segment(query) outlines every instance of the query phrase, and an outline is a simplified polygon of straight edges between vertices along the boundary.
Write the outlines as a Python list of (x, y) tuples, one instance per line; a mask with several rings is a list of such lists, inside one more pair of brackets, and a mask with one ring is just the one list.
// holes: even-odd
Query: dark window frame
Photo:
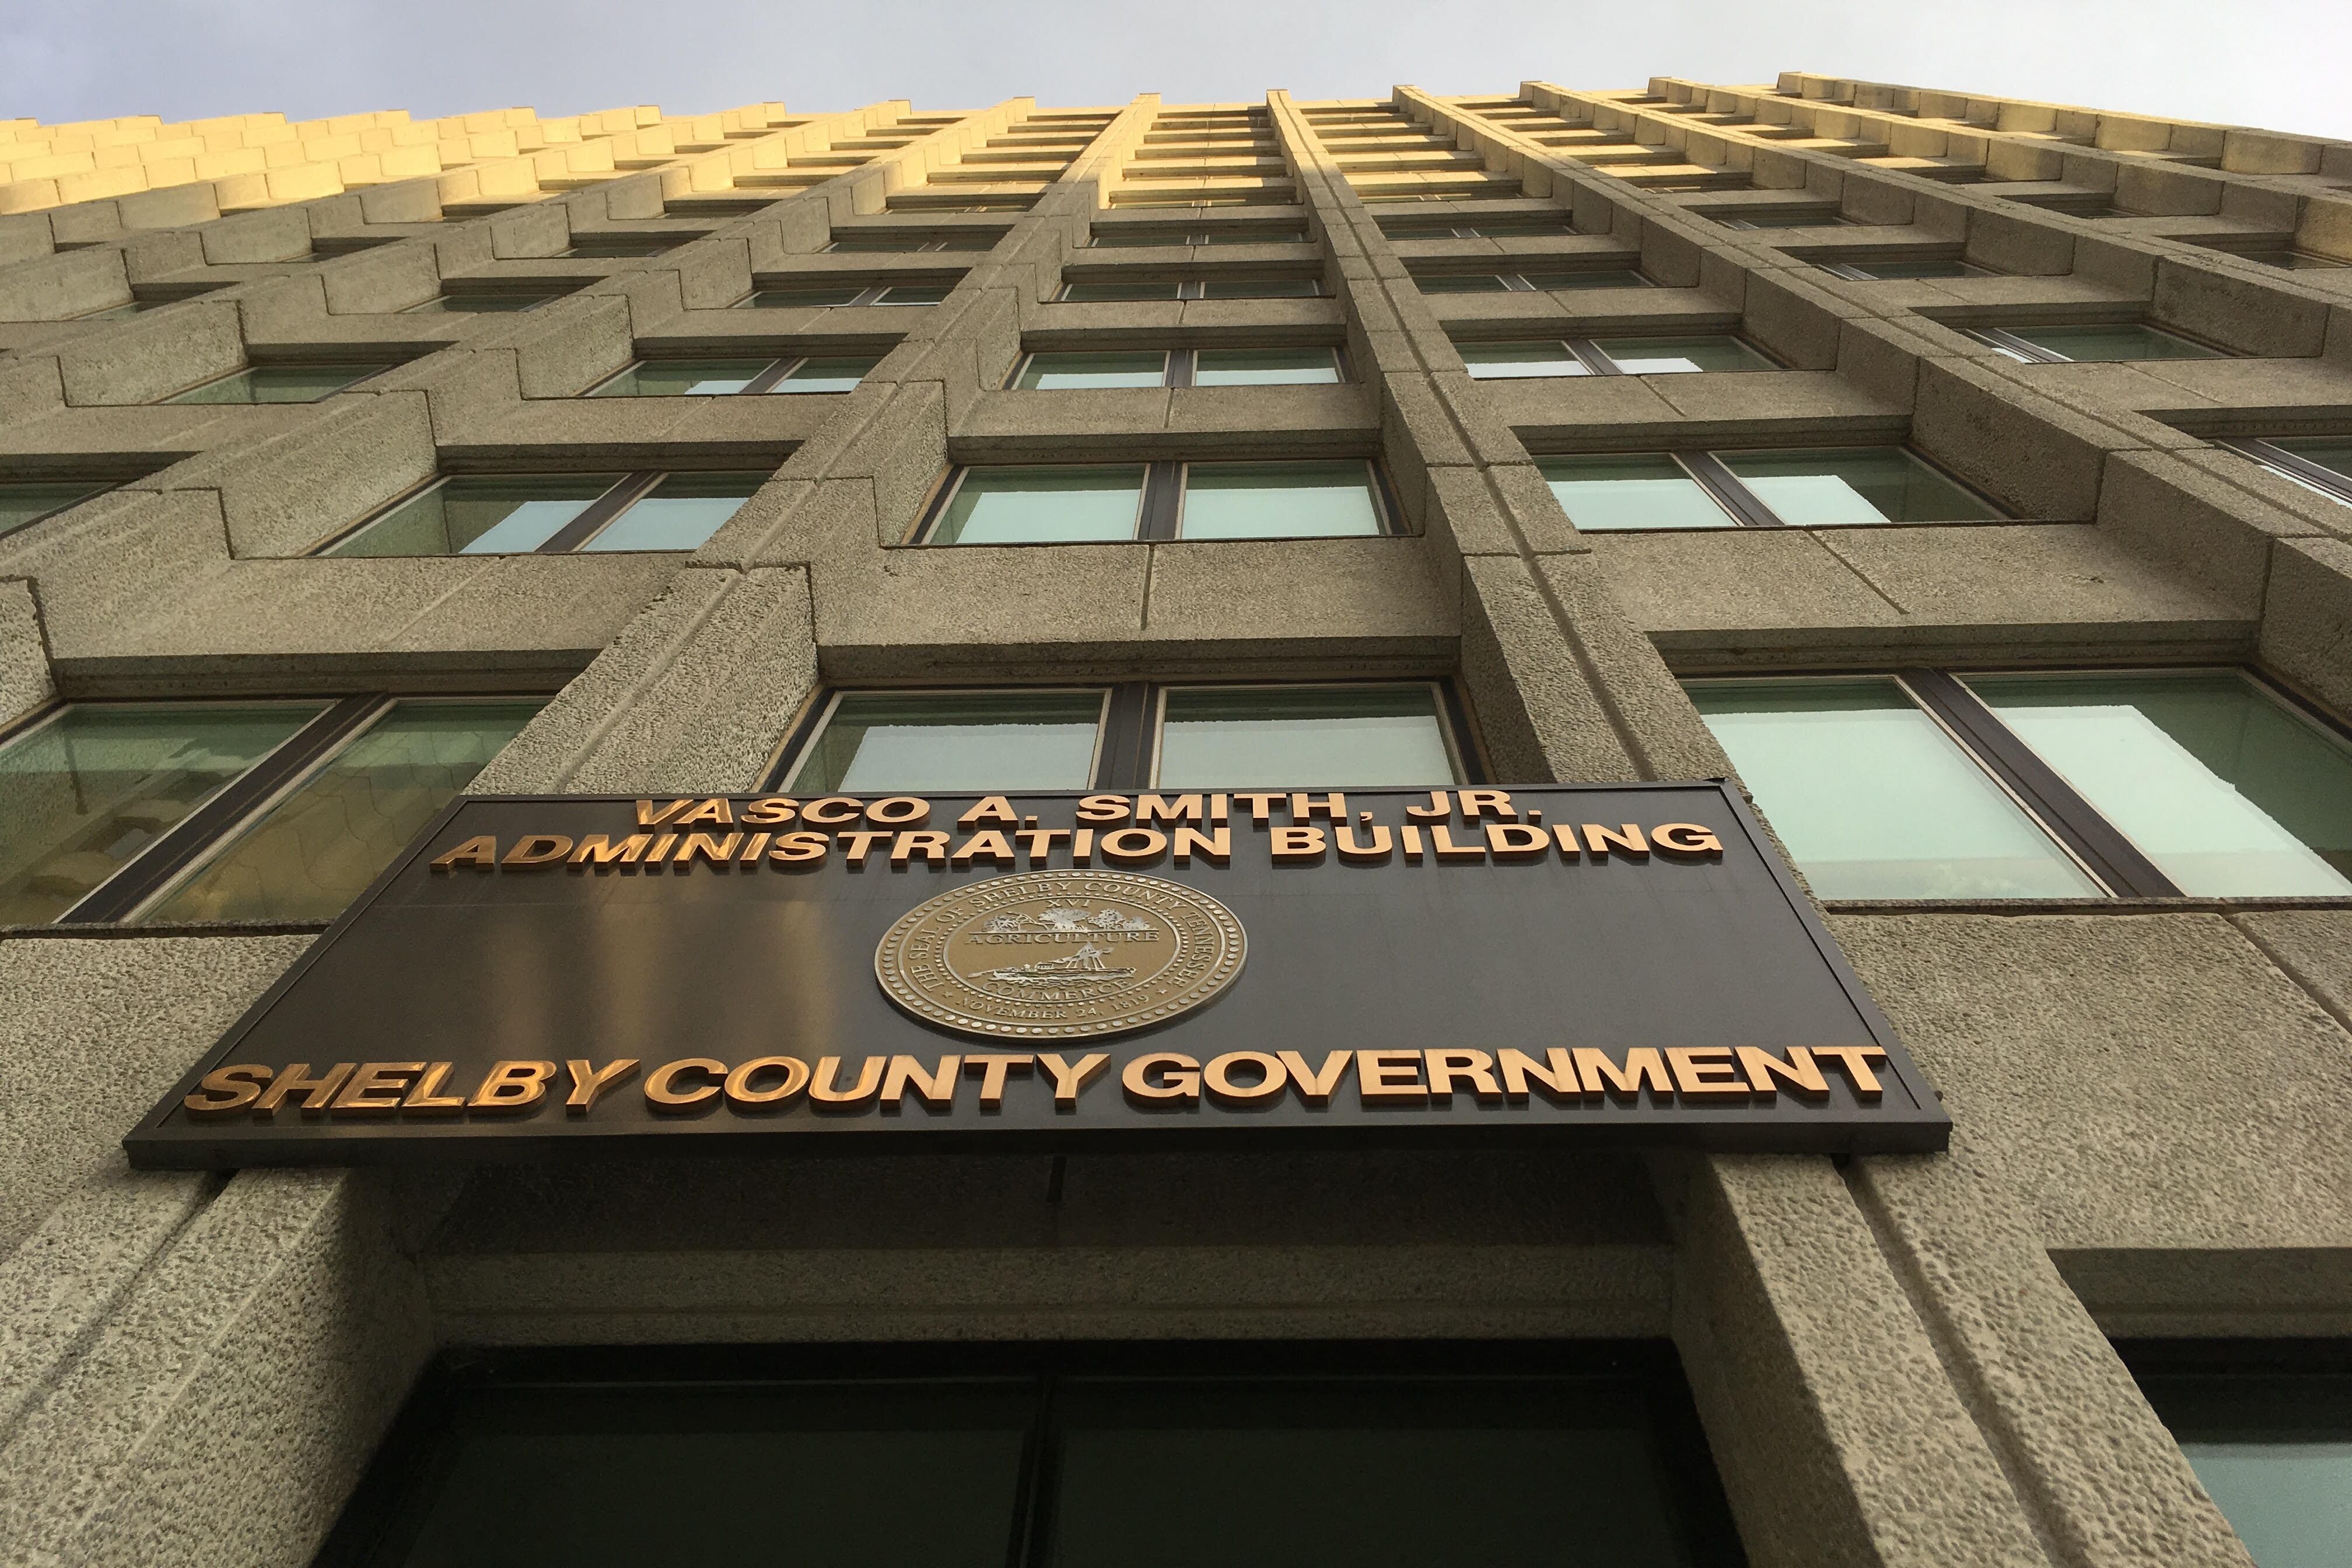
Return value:
[(892, 237), (887, 231), (833, 233), (819, 254), (982, 254), (993, 249), (1011, 230), (988, 231), (984, 236), (991, 242), (984, 246), (956, 246), (955, 241), (967, 236), (932, 232), (922, 237), (920, 241), (892, 251), (873, 250), (863, 247), (846, 251), (840, 249), (841, 242), (887, 238)]
[[(861, 357), (855, 350), (837, 353), (804, 353), (774, 358), (762, 372), (736, 392), (722, 394), (687, 394), (679, 395), (746, 396), (769, 393), (803, 364), (822, 359)], [(639, 355), (611, 374), (594, 383), (577, 395), (583, 397), (597, 395), (604, 387), (646, 365), (668, 363), (687, 363), (700, 359), (720, 357), (719, 353), (683, 353), (673, 355)], [(757, 357), (757, 350), (741, 357), (748, 359)], [(817, 395), (843, 395), (846, 394)]]
[[(1332, 298), (1321, 276), (1302, 278), (1240, 276), (1217, 278), (1192, 277), (1164, 280), (1173, 282), (1178, 292), (1168, 300), (1149, 299), (1126, 301), (1092, 301), (1069, 300), (1068, 291), (1075, 287), (1086, 287), (1099, 283), (1117, 284), (1121, 280), (1111, 279), (1063, 279), (1051, 302), (1110, 303), (1145, 304), (1204, 300), (1205, 288), (1210, 281), (1251, 283), (1305, 281), (1313, 285), (1313, 294), (1291, 294), (1240, 298), (1231, 302), (1250, 302), (1254, 300)], [(1158, 283), (1164, 279), (1144, 279), (1134, 281)]]
[[(785, 282), (762, 282), (755, 278), (751, 289), (726, 308), (843, 309), (893, 305), (928, 309), (942, 301), (892, 301), (885, 297), (897, 288), (922, 289), (941, 288), (941, 280), (908, 278), (869, 281), (848, 279), (828, 282), (816, 278)], [(845, 289), (854, 286), (857, 289), (852, 299), (836, 305), (793, 305), (757, 308), (751, 303), (761, 293), (828, 288)], [(963, 283), (968, 271), (944, 285), (950, 293)]]
[[(1815, 531), (1836, 528), (1961, 527), (2018, 521), (1992, 499), (1905, 443), (1855, 442), (1842, 448), (1874, 447), (1903, 453), (1997, 514), (1990, 519), (1915, 523), (1890, 521), (1873, 524), (1795, 524), (1781, 519), (1722, 461), (1722, 457), (1819, 450), (1814, 447), (1726, 447), (1658, 450), (1644, 452), (1552, 452), (1533, 454), (1538, 466), (1552, 458), (1664, 457), (1671, 460), (1732, 517), (1737, 527)], [(1690, 532), (1688, 529), (1610, 529), (1611, 533)]]
[[(1478, 270), (1412, 272), (1416, 289), (1421, 289), (1423, 278), (1475, 276), (1497, 278), (1504, 283), (1503, 292), (1548, 293), (1555, 290), (1538, 287), (1526, 272), (1496, 270)], [(1547, 272), (1538, 271), (1536, 276), (1550, 276), (1580, 272), (1631, 272), (1638, 280), (1637, 287), (1662, 287), (1642, 271), (1637, 263), (1613, 267), (1602, 267), (1585, 264), (1579, 258), (1580, 264), (1558, 267)]]
[[(1593, 376), (1614, 376), (1683, 373), (1629, 372), (1619, 368), (1600, 345), (1602, 340), (1585, 335), (1519, 338), (1483, 338), (1454, 340), (1457, 353), (1465, 343), (1530, 344), (1559, 343)], [(1784, 371), (1791, 368), (1738, 332), (1667, 332), (1656, 334), (1658, 342), (1728, 338), (1769, 362), (1763, 370)], [(1479, 377), (1471, 370), (1473, 380), (1524, 380), (1563, 379), (1555, 377)], [(1741, 372), (1710, 372), (1703, 369), (1694, 374), (1748, 374)], [(1617, 337), (1636, 335), (1618, 332)]]
[[(574, 518), (532, 550), (496, 552), (514, 556), (572, 554), (667, 479), (710, 473), (740, 473), (754, 471), (731, 468), (640, 469), (619, 472), (613, 485), (585, 506)], [(375, 509), (359, 521), (334, 533), (304, 552), (305, 557), (326, 557), (338, 546), (352, 539), (414, 500), (451, 480), (475, 479), (533, 479), (567, 477), (562, 471), (466, 471), (437, 473)], [(679, 554), (688, 551), (614, 552)]]
[[(1207, 228), (1192, 229), (1171, 235), (1160, 242), (1170, 247), (1201, 247), (1215, 244), (1251, 243), (1291, 245), (1310, 243), (1303, 226), (1298, 228), (1277, 235), (1252, 236), (1246, 242), (1228, 237), (1222, 241), (1213, 237), (1212, 230)], [(1087, 248), (1124, 249), (1143, 248), (1148, 247), (1116, 244), (1107, 246), (1102, 243), (1100, 231), (1090, 226)]]
[(2352, 505), (2352, 477), (2313, 462), (2261, 437), (2241, 437), (2218, 440), (2214, 445), (2246, 458), (2346, 504)]
[(1812, 263), (1818, 269), (1844, 280), (1862, 281), (1917, 281), (1914, 279), (1890, 279), (1878, 277), (1864, 269), (1874, 264), (1897, 265), (1914, 262), (1952, 262), (1967, 269), (1961, 276), (1996, 276), (2002, 275), (1962, 255), (1937, 254), (1903, 257), (1858, 258), (1836, 259), (1817, 259)]
[[(1170, 388), (1197, 388), (1198, 347), (1178, 346), (1159, 351), (1164, 358), (1160, 386)], [(1033, 362), (1041, 354), (1127, 352), (1115, 350), (1056, 349), (1024, 351), (1016, 361), (1002, 384), (1001, 390), (1095, 391), (1120, 389), (1023, 389), (1018, 384)], [(1335, 384), (1305, 383), (1289, 384), (1346, 384), (1353, 382), (1352, 363), (1343, 344), (1257, 344), (1261, 349), (1291, 349), (1321, 351), (1331, 354), (1339, 380)], [(1247, 345), (1207, 344), (1211, 352), (1231, 347), (1248, 349)]]
[[(2007, 329), (1996, 326), (1967, 326), (1957, 330), (1984, 344), (2004, 350), (2032, 363), (2137, 363), (2127, 361), (2078, 361), (2046, 349)], [(2184, 342), (2227, 358), (2246, 357), (2237, 351), (2174, 328), (2138, 319), (2124, 321), (2103, 321), (2041, 322), (2035, 325), (2054, 328), (2090, 327), (2134, 327)]]
[[(903, 546), (920, 548), (1045, 548), (1144, 543), (1192, 543), (1264, 542), (1319, 537), (1273, 535), (1253, 540), (1185, 541), (1179, 533), (1184, 488), (1194, 459), (1139, 459), (1108, 458), (1067, 464), (1029, 463), (953, 464), (938, 481)], [(991, 468), (1032, 468), (1064, 467), (1138, 467), (1146, 468), (1134, 534), (1126, 539), (1103, 541), (1030, 541), (973, 546), (932, 543), (934, 534), (966, 475)], [(1277, 458), (1198, 458), (1202, 466), (1328, 462), (1362, 462), (1368, 469), (1380, 531), (1371, 538), (1405, 537), (1405, 519), (1382, 463), (1376, 458), (1339, 456)]]
[(190, 384), (154, 400), (157, 405), (172, 403), (176, 398), (252, 372), (273, 370), (333, 369), (345, 370), (365, 366), (351, 379), (309, 401), (318, 403), (402, 365), (406, 360), (360, 361), (356, 360), (263, 360), (248, 362), (226, 372)]
[[(0, 527), (0, 541), (10, 538), (100, 496), (134, 482), (133, 479), (112, 478), (89, 480), (91, 488), (78, 496), (8, 527)], [(16, 483), (33, 484), (81, 484), (86, 476), (65, 475), (50, 477), (34, 474), (0, 475), (0, 486)], [(12, 731), (0, 727), (0, 741), (5, 741)]]
[(1184, 679), (950, 686), (821, 688), (803, 706), (782, 739), (758, 788), (766, 793), (783, 789), (803, 765), (809, 746), (823, 731), (844, 696), (875, 693), (918, 695), (1101, 692), (1104, 698), (1087, 789), (1131, 793), (1154, 787), (1165, 695), (1170, 689), (1287, 689), (1429, 685), (1433, 689), (1444, 741), (1464, 787), (1492, 784), (1481, 734), (1454, 678), (1402, 676), (1391, 679)]

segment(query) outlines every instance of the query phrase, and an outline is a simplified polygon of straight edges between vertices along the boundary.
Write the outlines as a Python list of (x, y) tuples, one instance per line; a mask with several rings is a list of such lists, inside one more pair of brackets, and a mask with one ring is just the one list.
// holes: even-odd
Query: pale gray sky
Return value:
[(830, 111), (895, 95), (926, 110), (969, 109), (1025, 92), (1050, 105), (1108, 104), (1150, 89), (1175, 102), (1255, 98), (1272, 86), (1311, 97), (1372, 96), (1402, 80), (1442, 93), (1507, 92), (1527, 77), (1585, 88), (1637, 87), (1654, 72), (1738, 83), (1802, 69), (2352, 138), (2352, 4), (2345, 0), (1504, 0), (1449, 5), (1383, 0), (1170, 0), (1111, 6), (1022, 0), (16, 0), (0, 8), (0, 112), (60, 121), (150, 111), (172, 120), (268, 109), (299, 118), (399, 107), (421, 117), (523, 103), (551, 116), (645, 101), (681, 114), (779, 98), (796, 110)]

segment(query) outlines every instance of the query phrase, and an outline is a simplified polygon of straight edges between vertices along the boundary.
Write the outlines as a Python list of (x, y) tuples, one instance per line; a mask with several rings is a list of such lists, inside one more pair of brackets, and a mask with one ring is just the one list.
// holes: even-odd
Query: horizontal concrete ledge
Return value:
[(2352, 1331), (2352, 1247), (2325, 1245), (2277, 1247), (2055, 1249), (2052, 1260), (2103, 1331), (2114, 1337), (2197, 1337), (2267, 1338), (2343, 1335)]
[(1141, 679), (1166, 680), (1431, 679), (1453, 675), (1459, 662), (1459, 637), (1447, 637), (1199, 639), (1100, 644), (1037, 644), (1019, 648), (983, 641), (970, 644), (824, 643), (818, 647), (821, 676), (835, 684), (934, 682), (957, 685), (1007, 681), (1084, 682)]
[(52, 667), (61, 696), (70, 699), (262, 696), (382, 690), (401, 694), (520, 693), (553, 692), (575, 676), (603, 649), (598, 647), (497, 649), (427, 649), (406, 652), (247, 655), (182, 655), (59, 659)]
[(2184, 625), (2112, 623), (1941, 625), (1839, 627), (1711, 628), (1649, 633), (1654, 644), (1677, 676), (1763, 671), (1882, 670), (1899, 664), (2057, 668), (2075, 664), (2114, 665), (2120, 660), (2145, 658), (2153, 662), (2250, 663), (2257, 655), (2258, 625), (2246, 619)]

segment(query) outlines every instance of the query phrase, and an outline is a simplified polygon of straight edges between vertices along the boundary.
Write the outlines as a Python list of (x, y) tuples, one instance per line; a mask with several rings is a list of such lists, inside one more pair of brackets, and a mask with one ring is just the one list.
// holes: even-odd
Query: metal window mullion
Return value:
[(378, 694), (338, 700), (167, 831), (58, 919), (57, 924), (108, 923), (122, 921), (196, 862), (235, 827), (325, 759), (392, 700)]
[(1205, 299), (1205, 279), (1194, 279), (1180, 280), (1178, 300), (1198, 300)]
[(2263, 439), (2253, 438), (2241, 441), (2222, 441), (2216, 444), (2258, 462), (2343, 501), (2352, 505), (2352, 478), (2313, 462)]
[(1196, 351), (1191, 348), (1178, 348), (1167, 351), (1163, 380), (1166, 385), (1176, 388), (1196, 387)]
[(2092, 875), (2119, 897), (2180, 898), (2183, 890), (1957, 679), (1941, 670), (1914, 668), (1898, 671), (1899, 679), (1918, 701), (1963, 742), (1973, 754)]
[(1540, 292), (1523, 275), (1516, 273), (1496, 273), (1505, 286), (1505, 291)]
[(739, 395), (748, 395), (770, 392), (794, 369), (806, 363), (809, 356), (803, 355), (796, 358), (789, 356), (777, 359), (739, 390)]
[(662, 472), (639, 470), (625, 474), (615, 484), (531, 552), (550, 554), (566, 552), (578, 549), (652, 489), (663, 477)]
[(1574, 358), (1583, 364), (1590, 373), (1602, 376), (1620, 376), (1625, 374), (1598, 346), (1595, 341), (1584, 338), (1569, 338), (1560, 340)]
[(2063, 356), (2047, 350), (2003, 329), (1988, 327), (1969, 329), (1980, 341), (2027, 357), (2033, 363), (2073, 363)]
[(1857, 267), (1844, 262), (1831, 261), (1819, 264), (1823, 270), (1838, 278), (1849, 280), (1876, 280)]
[(1097, 790), (1135, 790), (1145, 786), (1149, 771), (1147, 759), (1152, 754), (1155, 690), (1148, 682), (1123, 682), (1109, 689), (1093, 786)]
[(1789, 526), (1753, 493), (1712, 452), (1670, 453), (1708, 494), (1747, 527), (1782, 529)]
[(881, 302), (881, 297), (887, 291), (888, 284), (877, 284), (864, 289), (847, 303), (852, 307), (875, 305)]
[(1177, 539), (1181, 515), (1184, 465), (1181, 462), (1157, 461), (1148, 464), (1144, 495), (1138, 524), (1137, 538), (1143, 541), (1164, 542)]

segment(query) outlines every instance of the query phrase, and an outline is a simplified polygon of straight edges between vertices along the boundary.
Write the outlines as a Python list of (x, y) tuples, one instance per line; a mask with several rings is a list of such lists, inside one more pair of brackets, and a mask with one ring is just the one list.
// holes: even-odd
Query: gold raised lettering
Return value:
[(1759, 1047), (1738, 1047), (1737, 1057), (1758, 1100), (1771, 1100), (1783, 1086), (1792, 1097), (1817, 1103), (1829, 1098), (1829, 1085), (1809, 1049), (1801, 1047), (1791, 1047), (1786, 1059)]
[(564, 1103), (567, 1113), (578, 1116), (587, 1113), (604, 1092), (624, 1083), (636, 1072), (639, 1064), (636, 1058), (617, 1058), (600, 1069), (589, 1058), (570, 1058), (565, 1064), (571, 1085)]
[[(739, 1065), (723, 1079), (723, 1091), (730, 1108), (740, 1112), (761, 1113), (777, 1110), (809, 1084), (811, 1074), (808, 1065), (798, 1058), (781, 1056), (755, 1058)], [(773, 1072), (782, 1074), (776, 1082), (761, 1087), (754, 1081), (761, 1075)]]
[(183, 1109), (191, 1115), (201, 1117), (226, 1115), (253, 1104), (271, 1078), (273, 1069), (259, 1064), (236, 1064), (216, 1068), (204, 1076), (196, 1090), (183, 1098)]
[(466, 1104), (468, 1110), (504, 1114), (520, 1113), (536, 1105), (546, 1095), (548, 1083), (556, 1074), (557, 1063), (545, 1060), (502, 1060), (495, 1061)]
[[(670, 1061), (656, 1068), (646, 1078), (643, 1092), (651, 1109), (665, 1114), (683, 1113), (700, 1108), (718, 1096), (729, 1068), (724, 1062), (710, 1058), (690, 1058)], [(696, 1074), (707, 1081), (680, 1085), (679, 1079)]]
[(1055, 1103), (1057, 1109), (1074, 1109), (1083, 1089), (1108, 1066), (1109, 1057), (1105, 1053), (1085, 1055), (1074, 1067), (1058, 1054), (1041, 1054), (1036, 1057), (1037, 1065), (1052, 1079)]
[(421, 1061), (406, 1062), (369, 1062), (361, 1064), (331, 1104), (330, 1114), (336, 1117), (390, 1116), (397, 1112), (403, 1097), (413, 1079), (425, 1071), (425, 1064)]
[(1665, 1053), (1680, 1093), (1685, 1100), (1746, 1100), (1750, 1093), (1748, 1083), (1742, 1075), (1730, 1047), (1669, 1047)]
[(1198, 1100), (1201, 1091), (1198, 1060), (1181, 1053), (1163, 1052), (1148, 1054), (1131, 1059), (1122, 1070), (1121, 1086), (1129, 1098), (1148, 1101), (1175, 1101)]
[(1356, 1057), (1360, 1097), (1365, 1103), (1426, 1102), (1429, 1090), (1421, 1077), (1423, 1056), (1418, 1050), (1359, 1050)]
[(437, 871), (446, 871), (460, 867), (488, 870), (495, 867), (497, 859), (497, 839), (492, 836), (479, 836), (467, 839), (435, 858), (431, 863), (431, 869)]
[[(1286, 1086), (1288, 1074), (1284, 1063), (1276, 1056), (1255, 1051), (1229, 1052), (1210, 1059), (1202, 1068), (1202, 1082), (1210, 1097), (1227, 1104), (1252, 1104), (1278, 1097)], [(1246, 1065), (1257, 1070), (1258, 1078), (1255, 1083), (1236, 1083), (1231, 1077), (1234, 1067)]]

